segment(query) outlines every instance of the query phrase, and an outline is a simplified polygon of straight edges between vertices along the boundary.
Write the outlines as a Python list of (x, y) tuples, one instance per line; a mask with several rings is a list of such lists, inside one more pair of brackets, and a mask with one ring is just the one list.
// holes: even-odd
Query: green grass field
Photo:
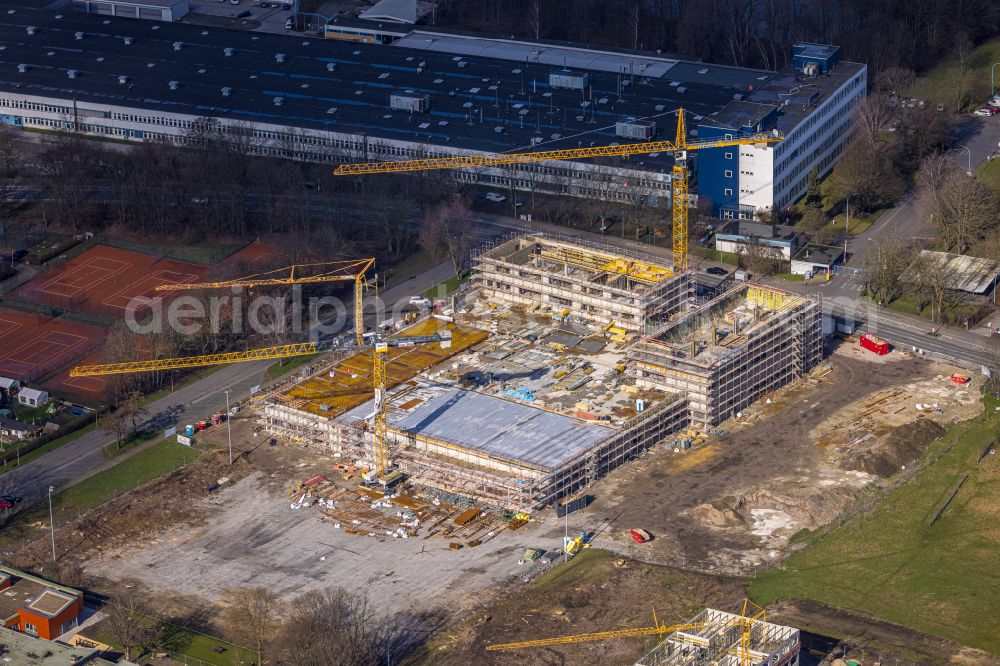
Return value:
[(432, 299), (442, 298), (458, 290), (460, 286), (464, 283), (467, 277), (455, 276), (444, 281), (425, 291), (423, 295), (427, 298)]
[[(858, 516), (828, 534), (818, 537), (805, 549), (791, 557), (783, 568), (765, 573), (750, 585), (750, 595), (757, 603), (768, 604), (780, 599), (814, 599), (896, 622), (930, 634), (946, 637), (1000, 655), (1000, 634), (997, 630), (997, 619), (1000, 615), (1000, 577), (997, 572), (1000, 531), (1000, 456), (988, 455), (981, 464), (976, 462), (983, 450), (997, 435), (1000, 419), (996, 400), (988, 399), (983, 415), (951, 427), (948, 434), (929, 449), (927, 461), (944, 454), (908, 484), (886, 497), (871, 514)], [(929, 527), (928, 522), (963, 472), (970, 476), (938, 521)]]
[[(154, 651), (163, 651), (181, 658), (188, 657), (189, 663), (201, 666), (207, 665), (216, 666), (237, 666), (250, 663), (255, 660), (251, 652), (219, 638), (194, 631), (178, 625), (161, 621), (162, 632), (161, 637)], [(102, 623), (80, 632), (86, 637), (112, 646), (118, 650), (122, 647), (102, 625)], [(215, 652), (216, 647), (222, 648), (222, 652)]]
[(311, 355), (300, 356), (283, 359), (269, 366), (266, 373), (268, 378), (272, 380), (289, 373), (315, 359), (318, 354), (309, 354)]
[(977, 174), (978, 178), (1000, 193), (1000, 159), (993, 159), (982, 165)]
[(389, 267), (387, 271), (388, 274), (386, 282), (386, 286), (391, 287), (407, 280), (431, 268), (441, 262), (434, 260), (429, 253), (423, 250), (419, 250), (403, 260)]
[(83, 511), (98, 505), (110, 498), (147, 482), (169, 472), (198, 457), (200, 451), (177, 443), (174, 439), (166, 439), (130, 457), (118, 464), (94, 475), (56, 495), (53, 500), (54, 508), (76, 512)]
[[(920, 76), (905, 96), (929, 100), (934, 103), (944, 103), (947, 111), (956, 111), (957, 93), (956, 86), (959, 70), (958, 59), (953, 57)], [(1000, 62), (1000, 39), (995, 39), (975, 48), (967, 58), (968, 63), (966, 77), (968, 87), (972, 92), (973, 104), (987, 100), (990, 93), (990, 72), (992, 63)]]
[[(19, 459), (21, 465), (25, 464), (36, 458), (73, 441), (87, 433), (95, 429), (96, 425), (92, 423), (69, 434), (51, 441), (28, 453), (21, 455)], [(8, 442), (5, 446), (6, 450), (5, 457), (9, 461), (5, 464), (0, 466), (0, 475), (18, 466), (18, 460), (16, 450), (17, 446)]]

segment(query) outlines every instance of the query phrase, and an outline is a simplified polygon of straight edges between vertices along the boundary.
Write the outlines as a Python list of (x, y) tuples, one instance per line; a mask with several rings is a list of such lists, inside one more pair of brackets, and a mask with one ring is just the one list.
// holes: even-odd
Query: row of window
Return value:
[[(532, 173), (544, 176), (558, 176), (614, 185), (606, 188), (565, 185), (546, 188), (552, 191), (598, 198), (626, 201), (643, 196), (642, 192), (667, 192), (672, 184), (667, 174), (653, 173), (624, 175), (612, 169), (599, 170), (589, 165), (574, 165), (556, 166), (545, 164), (518, 165), (517, 171)], [(80, 131), (98, 135), (109, 135), (148, 140), (165, 140), (177, 144), (187, 144), (199, 141), (185, 135), (105, 126), (78, 121), (82, 117), (95, 115), (93, 110), (76, 113), (69, 107), (0, 97), (0, 107), (34, 109), (49, 113), (61, 115), (61, 119), (34, 117), (24, 119), (27, 123), (42, 127), (69, 130), (73, 124), (71, 118), (77, 118), (76, 128)], [(283, 132), (256, 128), (251, 130), (253, 137), (266, 141), (319, 146), (356, 151), (360, 156), (365, 150), (365, 143), (294, 132)], [(202, 125), (200, 121), (172, 117), (115, 111), (100, 113), (104, 117), (130, 123), (195, 131)], [(249, 148), (255, 154), (306, 159), (323, 162), (350, 161), (344, 158), (310, 152), (295, 151), (267, 145), (254, 145)], [(442, 156), (423, 147), (390, 145), (374, 142), (368, 146), (371, 153), (403, 157), (415, 157)], [(211, 130), (226, 134), (240, 132), (240, 127), (218, 123), (211, 126)], [(535, 183), (525, 177), (515, 181), (515, 187), (529, 190)], [(455, 176), (466, 181), (475, 182), (479, 179), (472, 173), (455, 172)], [(507, 184), (510, 180), (501, 176), (490, 176), (490, 183)]]
[(40, 111), (52, 113), (68, 114), (72, 113), (72, 109), (68, 107), (12, 99), (0, 98), (0, 107), (16, 108)]
[[(848, 97), (852, 98), (864, 94), (864, 90), (858, 91), (857, 88), (866, 82), (866, 73), (862, 72), (847, 82), (843, 87), (824, 103), (822, 107), (786, 135), (784, 141), (778, 143), (775, 149), (775, 158), (781, 157), (785, 151), (792, 145), (800, 134), (806, 132)], [(852, 106), (847, 103), (847, 107)]]

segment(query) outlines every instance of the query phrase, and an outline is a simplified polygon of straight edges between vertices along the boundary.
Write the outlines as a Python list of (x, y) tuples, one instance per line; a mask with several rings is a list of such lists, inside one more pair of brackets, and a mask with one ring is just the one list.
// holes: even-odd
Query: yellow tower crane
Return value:
[(692, 623), (672, 625), (662, 625), (657, 623), (654, 615), (654, 626), (599, 632), (500, 644), (495, 644), (485, 647), (489, 651), (502, 651), (522, 649), (536, 647), (542, 647), (600, 641), (621, 638), (632, 638), (656, 635), (663, 636), (672, 632), (702, 629), (710, 625), (706, 623)]
[(735, 619), (706, 622), (696, 622), (672, 625), (660, 625), (653, 613), (654, 626), (589, 633), (490, 645), (485, 648), (489, 651), (503, 651), (600, 641), (621, 638), (633, 638), (657, 635), (661, 637), (676, 632), (682, 632), (676, 637), (678, 641), (695, 645), (709, 645), (711, 640), (685, 632), (713, 628), (725, 631), (738, 628), (740, 635), (739, 645), (724, 650), (728, 654), (732, 654), (738, 657), (740, 666), (754, 666), (756, 658), (752, 649), (752, 634), (755, 626), (766, 621), (766, 611), (745, 598), (740, 616)]
[[(298, 264), (232, 280), (197, 283), (174, 283), (157, 285), (155, 291), (167, 291), (223, 288), (241, 286), (250, 288), (261, 286), (308, 284), (353, 280), (355, 284), (354, 302), (355, 318), (355, 343), (361, 346), (364, 332), (363, 305), (363, 292), (365, 284), (365, 275), (375, 262), (374, 258), (304, 264)], [(297, 270), (317, 268), (324, 267), (319, 273), (308, 275), (297, 275)]]
[(775, 143), (783, 138), (777, 131), (689, 142), (687, 136), (684, 109), (678, 109), (675, 141), (656, 141), (606, 146), (488, 155), (470, 155), (398, 161), (373, 162), (341, 165), (334, 170), (334, 175), (341, 176), (480, 167), (493, 167), (537, 162), (613, 157), (655, 153), (674, 153), (675, 161), (672, 171), (672, 242), (674, 270), (680, 271), (688, 269), (688, 183), (687, 152), (732, 146)]
[[(321, 342), (307, 342), (261, 348), (244, 351), (185, 357), (77, 366), (70, 370), (70, 377), (103, 376), (108, 375), (159, 371), (294, 357), (338, 349), (343, 350), (353, 349), (355, 345), (340, 346), (336, 341)], [(445, 330), (438, 333), (422, 336), (407, 336), (382, 340), (378, 335), (362, 340), (360, 347), (372, 348), (375, 409), (373, 416), (374, 456), (376, 476), (382, 479), (389, 469), (391, 462), (387, 433), (387, 377), (386, 368), (390, 347), (409, 347), (422, 344), (439, 343), (443, 349), (450, 347), (452, 340), (451, 331)]]

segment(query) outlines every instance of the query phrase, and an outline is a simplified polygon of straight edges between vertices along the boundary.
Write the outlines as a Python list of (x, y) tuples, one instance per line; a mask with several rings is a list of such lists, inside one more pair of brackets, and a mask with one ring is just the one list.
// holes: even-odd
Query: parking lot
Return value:
[(184, 22), (239, 29), (281, 33), (287, 32), (286, 21), (294, 15), (295, 2), (274, 2), (270, 0), (234, 0), (216, 0), (190, 0), (190, 13), (184, 18)]

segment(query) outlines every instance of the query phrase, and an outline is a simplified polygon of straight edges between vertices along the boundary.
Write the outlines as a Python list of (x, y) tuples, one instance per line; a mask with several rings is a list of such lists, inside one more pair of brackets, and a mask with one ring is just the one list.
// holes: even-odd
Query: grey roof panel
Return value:
[[(568, 463), (613, 434), (615, 430), (609, 427), (543, 410), (524, 403), (442, 385), (431, 385), (420, 389), (429, 398), (407, 412), (390, 408), (388, 419), (390, 428), (444, 441), (492, 456), (549, 471)], [(337, 419), (351, 424), (372, 414), (371, 401), (347, 412)]]

